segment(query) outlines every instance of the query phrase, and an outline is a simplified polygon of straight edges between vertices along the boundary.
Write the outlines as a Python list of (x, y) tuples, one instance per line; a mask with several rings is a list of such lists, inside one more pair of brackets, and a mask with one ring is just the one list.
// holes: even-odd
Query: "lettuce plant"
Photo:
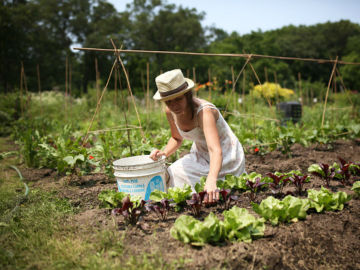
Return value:
[(255, 179), (260, 177), (261, 179), (262, 175), (255, 172), (251, 172), (250, 174), (244, 173), (240, 176), (236, 176), (229, 174), (225, 176), (225, 180), (224, 181), (220, 180), (217, 181), (217, 185), (220, 189), (224, 189), (239, 190), (244, 191), (248, 189), (246, 182), (249, 181), (255, 182)]
[(158, 190), (154, 190), (150, 195), (150, 200), (156, 201), (158, 202), (164, 199), (172, 200), (176, 205), (175, 210), (179, 211), (185, 204), (187, 199), (189, 199), (192, 191), (190, 185), (186, 184), (181, 188), (177, 187), (169, 188), (167, 193)]
[(355, 176), (360, 176), (360, 163), (351, 163), (349, 167), (350, 173)]
[(125, 224), (128, 225), (136, 225), (139, 220), (140, 216), (144, 213), (145, 207), (145, 201), (141, 199), (138, 199), (131, 201), (130, 196), (126, 196), (122, 201), (122, 207), (113, 209), (112, 212), (113, 215), (119, 215), (119, 214), (123, 216), (125, 220)]
[(343, 208), (345, 203), (349, 201), (351, 198), (351, 196), (345, 193), (340, 191), (336, 193), (332, 193), (327, 189), (323, 187), (322, 186), (320, 191), (314, 190), (312, 189), (308, 190), (308, 197), (310, 204), (310, 208), (315, 208), (317, 212), (340, 210), (344, 209)]
[(170, 233), (172, 237), (185, 243), (197, 246), (202, 246), (206, 243), (210, 243), (215, 244), (226, 240), (251, 242), (253, 238), (263, 236), (265, 228), (264, 219), (257, 219), (245, 209), (234, 206), (233, 208), (227, 211), (224, 211), (224, 221), (222, 221), (212, 212), (205, 218), (203, 222), (200, 221), (191, 216), (183, 215), (177, 218), (173, 227), (171, 228)]
[(195, 188), (194, 186), (196, 192), (199, 193), (203, 191), (204, 191), (204, 189), (206, 181), (206, 177), (204, 176), (200, 178), (200, 182), (195, 184)]
[(127, 194), (123, 192), (119, 192), (115, 190), (103, 190), (103, 191), (99, 193), (98, 198), (101, 202), (100, 206), (108, 209), (118, 208), (122, 206), (122, 201), (127, 195)]
[(264, 235), (265, 228), (264, 219), (261, 218), (259, 219), (256, 218), (248, 212), (245, 208), (240, 208), (235, 206), (228, 210), (223, 212), (224, 218), (225, 235), (227, 240), (240, 242), (242, 241), (247, 242), (251, 242), (253, 238), (257, 238)]
[(351, 189), (351, 191), (352, 189), (359, 198), (360, 196), (360, 181), (356, 181), (353, 185)]
[(206, 243), (216, 243), (221, 242), (225, 240), (225, 229), (222, 221), (219, 220), (214, 213), (211, 212), (204, 220), (203, 222), (200, 221), (191, 216), (183, 215), (176, 219), (173, 227), (171, 228), (170, 233), (172, 237), (184, 243), (189, 244), (196, 246), (202, 246)]
[(279, 222), (296, 222), (300, 219), (306, 219), (307, 214), (306, 212), (310, 207), (308, 199), (302, 199), (289, 195), (282, 200), (282, 201), (270, 196), (263, 200), (260, 204), (252, 203), (253, 210), (264, 218), (270, 221), (272, 225), (278, 225)]

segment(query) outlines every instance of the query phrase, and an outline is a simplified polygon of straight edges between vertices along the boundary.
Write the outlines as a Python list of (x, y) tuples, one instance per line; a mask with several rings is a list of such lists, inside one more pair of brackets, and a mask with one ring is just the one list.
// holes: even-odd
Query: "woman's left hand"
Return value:
[(209, 177), (206, 181), (205, 185), (204, 190), (207, 191), (207, 198), (203, 201), (206, 203), (210, 203), (217, 202), (219, 199), (219, 191), (216, 185), (216, 179), (209, 179)]

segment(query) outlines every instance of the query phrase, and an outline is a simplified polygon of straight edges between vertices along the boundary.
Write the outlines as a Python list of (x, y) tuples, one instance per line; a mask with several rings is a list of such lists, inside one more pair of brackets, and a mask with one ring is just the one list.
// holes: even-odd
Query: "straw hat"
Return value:
[(184, 94), (193, 88), (195, 84), (192, 80), (184, 77), (180, 69), (176, 69), (169, 71), (157, 76), (155, 80), (158, 90), (152, 98), (156, 100), (163, 101), (173, 99)]

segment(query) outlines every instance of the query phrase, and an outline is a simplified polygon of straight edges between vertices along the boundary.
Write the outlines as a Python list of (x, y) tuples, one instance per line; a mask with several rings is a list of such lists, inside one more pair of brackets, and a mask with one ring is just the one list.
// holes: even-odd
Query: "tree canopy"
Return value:
[[(104, 0), (5, 0), (0, 3), (0, 83), (1, 91), (13, 91), (19, 88), (21, 63), (23, 63), (29, 91), (37, 91), (37, 66), (39, 66), (42, 88), (47, 90), (56, 89), (64, 89), (65, 81), (65, 69), (66, 57), (71, 65), (71, 69), (73, 89), (85, 91), (96, 81), (95, 64), (96, 57), (102, 82), (106, 80), (114, 60), (113, 54), (88, 51), (73, 51), (74, 47), (113, 48), (109, 40), (113, 39), (118, 47), (129, 49), (224, 53), (242, 53), (309, 58), (337, 59), (352, 62), (360, 62), (360, 25), (344, 20), (308, 26), (296, 26), (290, 25), (276, 30), (264, 32), (258, 31), (243, 35), (236, 32), (230, 33), (218, 28), (207, 28), (202, 25), (202, 21), (206, 14), (200, 11), (170, 4), (163, 0), (135, 0), (122, 12), (118, 12), (113, 5)], [(231, 67), (238, 72), (246, 61), (241, 58), (213, 57), (153, 54), (121, 54), (128, 71), (134, 89), (143, 87), (140, 76), (146, 71), (146, 62), (150, 65), (151, 79), (160, 72), (175, 68), (186, 70), (188, 75), (192, 76), (192, 68), (196, 68), (196, 82), (204, 82), (208, 80), (208, 69), (212, 70), (212, 75), (220, 79), (231, 79)], [(288, 87), (295, 83), (299, 75), (310, 82), (328, 82), (333, 65), (299, 61), (288, 61), (273, 59), (255, 59), (251, 62), (261, 81), (278, 81)], [(348, 89), (360, 90), (360, 69), (359, 65), (340, 65), (339, 70)]]

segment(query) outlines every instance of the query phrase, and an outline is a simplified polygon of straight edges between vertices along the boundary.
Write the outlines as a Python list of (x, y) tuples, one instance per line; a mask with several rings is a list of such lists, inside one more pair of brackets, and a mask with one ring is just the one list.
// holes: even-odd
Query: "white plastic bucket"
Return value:
[(140, 196), (145, 200), (149, 200), (151, 192), (156, 189), (162, 191), (166, 192), (165, 171), (166, 173), (165, 161), (165, 157), (160, 158), (158, 161), (154, 161), (147, 155), (143, 155), (141, 156), (136, 156), (124, 158), (117, 160), (113, 162), (114, 174), (116, 178), (117, 182), (118, 189), (120, 192), (124, 192), (131, 195)]

